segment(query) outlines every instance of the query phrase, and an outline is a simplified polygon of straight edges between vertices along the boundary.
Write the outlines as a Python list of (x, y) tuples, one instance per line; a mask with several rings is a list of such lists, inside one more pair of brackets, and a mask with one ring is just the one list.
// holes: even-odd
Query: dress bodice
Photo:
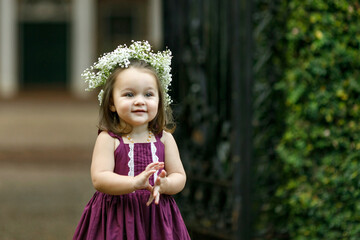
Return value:
[[(164, 145), (160, 140), (162, 135), (155, 135), (155, 140), (157, 140), (153, 142), (139, 143), (124, 143), (123, 138), (109, 131), (109, 135), (117, 139), (121, 142), (114, 152), (115, 163), (114, 172), (121, 175), (135, 176), (139, 174), (144, 171), (147, 165), (153, 162), (164, 162)], [(160, 168), (149, 180), (149, 184), (153, 185), (154, 181), (161, 170)]]

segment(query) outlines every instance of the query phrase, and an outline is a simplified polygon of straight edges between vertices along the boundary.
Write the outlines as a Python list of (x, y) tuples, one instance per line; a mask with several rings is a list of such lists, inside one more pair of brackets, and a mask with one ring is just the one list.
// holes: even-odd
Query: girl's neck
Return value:
[(131, 135), (136, 136), (140, 135), (147, 134), (149, 130), (148, 129), (148, 125), (146, 124), (144, 125), (132, 127), (132, 131), (130, 133)]
[(120, 129), (122, 129), (124, 133), (127, 133), (133, 135), (140, 135), (145, 133), (148, 132), (148, 124), (144, 124), (139, 126), (133, 126), (126, 123), (122, 121), (120, 121)]
[(132, 131), (127, 135), (125, 136), (127, 140), (131, 143), (142, 142), (150, 142), (152, 141), (154, 136), (152, 132), (147, 127), (134, 127)]

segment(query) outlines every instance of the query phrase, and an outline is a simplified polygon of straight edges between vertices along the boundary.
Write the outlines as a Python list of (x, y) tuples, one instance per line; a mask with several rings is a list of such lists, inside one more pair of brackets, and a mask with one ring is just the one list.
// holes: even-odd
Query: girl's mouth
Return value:
[(139, 110), (135, 110), (132, 112), (137, 113), (145, 113), (147, 111), (140, 109)]

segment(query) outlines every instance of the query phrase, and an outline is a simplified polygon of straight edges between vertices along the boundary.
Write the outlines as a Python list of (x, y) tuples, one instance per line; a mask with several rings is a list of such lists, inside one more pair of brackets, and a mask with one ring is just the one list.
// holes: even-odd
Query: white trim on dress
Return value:
[[(157, 155), (156, 154), (157, 149), (154, 143), (155, 142), (151, 142), (151, 148), (152, 158), (152, 162), (155, 163), (159, 162), (159, 159)], [(157, 178), (157, 172), (155, 172), (154, 175), (154, 184)]]
[(129, 149), (130, 149), (128, 154), (129, 160), (128, 165), (129, 169), (128, 176), (134, 176), (134, 143), (129, 143)]

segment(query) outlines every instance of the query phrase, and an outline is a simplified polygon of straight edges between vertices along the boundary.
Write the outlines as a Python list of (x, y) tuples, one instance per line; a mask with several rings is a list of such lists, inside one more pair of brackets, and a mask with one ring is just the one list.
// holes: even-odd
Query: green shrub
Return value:
[(318, 239), (360, 239), (360, 49), (360, 1), (320, 0), (292, 0), (287, 3), (288, 16), (285, 24), (286, 44), (286, 55), (284, 60), (287, 65), (282, 78), (275, 87), (285, 93), (285, 108), (284, 132), (276, 150), (280, 161), (278, 186), (271, 201), (271, 209), (273, 216), (273, 227), (277, 233), (286, 233), (289, 239), (301, 240)]

